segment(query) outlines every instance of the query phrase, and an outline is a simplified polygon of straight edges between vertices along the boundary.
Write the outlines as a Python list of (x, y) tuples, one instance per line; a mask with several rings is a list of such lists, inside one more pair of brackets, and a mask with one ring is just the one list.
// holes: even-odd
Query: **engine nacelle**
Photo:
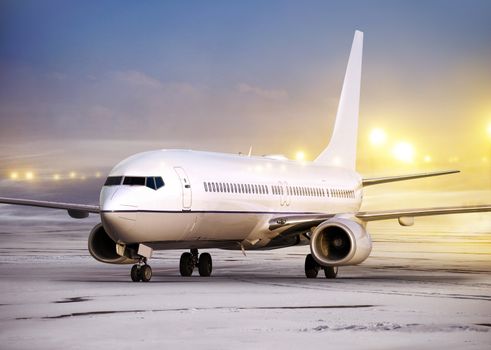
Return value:
[(368, 257), (372, 249), (372, 245), (370, 236), (363, 225), (355, 221), (343, 218), (332, 218), (322, 223), (316, 227), (311, 236), (310, 245), (312, 255), (317, 262), (322, 266), (331, 266), (354, 265), (361, 263)]
[(88, 248), (91, 255), (97, 260), (101, 262), (115, 264), (129, 264), (136, 263), (137, 260), (128, 258), (117, 254), (116, 246), (116, 242), (111, 239), (106, 232), (102, 224), (99, 224), (94, 227), (90, 233), (88, 241)]

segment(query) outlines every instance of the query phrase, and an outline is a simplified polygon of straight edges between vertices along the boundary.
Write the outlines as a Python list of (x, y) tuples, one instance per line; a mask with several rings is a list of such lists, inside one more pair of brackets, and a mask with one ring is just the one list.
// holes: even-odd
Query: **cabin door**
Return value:
[(181, 186), (182, 198), (182, 202), (183, 210), (191, 210), (192, 200), (192, 191), (188, 176), (187, 175), (183, 168), (179, 167), (174, 168), (180, 180)]

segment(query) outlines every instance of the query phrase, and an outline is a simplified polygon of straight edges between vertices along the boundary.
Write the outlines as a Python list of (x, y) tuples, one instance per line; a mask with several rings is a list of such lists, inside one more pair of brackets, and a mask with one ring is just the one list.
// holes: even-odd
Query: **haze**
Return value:
[[(328, 143), (354, 29), (365, 31), (365, 44), (360, 119), (358, 170), (365, 175), (405, 173), (422, 170), (458, 168), (464, 171), (461, 175), (384, 187), (385, 191), (443, 190), (463, 193), (488, 190), (475, 201), (488, 199), (491, 188), (491, 85), (491, 4), (487, 1), (356, 1), (328, 2), (324, 1), (168, 2), (121, 3), (116, 1), (87, 2), (43, 1), (1, 1), (0, 10), (0, 190), (3, 195), (97, 201), (97, 192), (109, 169), (123, 158), (137, 152), (157, 148), (187, 148), (235, 153), (248, 151), (252, 144), (253, 154), (280, 153), (293, 158), (300, 152), (308, 159), (313, 159)], [(470, 201), (464, 193), (456, 202)]]

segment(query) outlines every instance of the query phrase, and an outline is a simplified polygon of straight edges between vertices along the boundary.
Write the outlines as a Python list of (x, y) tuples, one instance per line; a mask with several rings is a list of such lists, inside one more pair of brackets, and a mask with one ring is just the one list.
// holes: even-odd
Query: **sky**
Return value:
[(95, 200), (102, 181), (112, 167), (127, 156), (145, 150), (163, 148), (185, 148), (233, 153), (247, 152), (252, 145), (254, 154), (283, 154), (294, 159), (301, 150), (308, 161), (316, 157), (328, 143), (354, 30), (362, 30), (365, 35), (358, 149), (358, 171), (367, 175), (408, 173), (421, 170), (462, 169), (461, 175), (407, 185), (406, 190), (434, 188), (436, 184), (445, 190), (491, 190), (491, 1), (237, 1), (17, 1), (1, 0), (0, 5), (0, 190), (2, 194)]

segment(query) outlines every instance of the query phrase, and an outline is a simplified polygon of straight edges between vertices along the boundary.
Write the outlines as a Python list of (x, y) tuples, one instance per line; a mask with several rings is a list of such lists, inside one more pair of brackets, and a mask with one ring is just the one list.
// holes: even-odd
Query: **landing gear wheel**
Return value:
[(307, 278), (316, 278), (318, 274), (320, 268), (319, 264), (315, 261), (311, 253), (306, 256), (305, 263), (305, 274)]
[(336, 266), (330, 266), (322, 268), (324, 269), (325, 277), (328, 279), (332, 279), (336, 278), (336, 277), (338, 273), (338, 267)]
[(210, 254), (208, 253), (201, 253), (199, 257), (198, 267), (200, 276), (204, 277), (208, 277), (211, 275), (212, 269), (212, 258)]
[(195, 266), (194, 263), (193, 256), (190, 252), (186, 252), (181, 255), (180, 262), (180, 272), (181, 276), (187, 277), (192, 275)]
[(152, 276), (152, 270), (150, 266), (148, 265), (142, 265), (140, 269), (140, 277), (142, 282), (149, 282)]
[(136, 264), (132, 266), (130, 274), (132, 282), (139, 282), (140, 280), (140, 266)]

